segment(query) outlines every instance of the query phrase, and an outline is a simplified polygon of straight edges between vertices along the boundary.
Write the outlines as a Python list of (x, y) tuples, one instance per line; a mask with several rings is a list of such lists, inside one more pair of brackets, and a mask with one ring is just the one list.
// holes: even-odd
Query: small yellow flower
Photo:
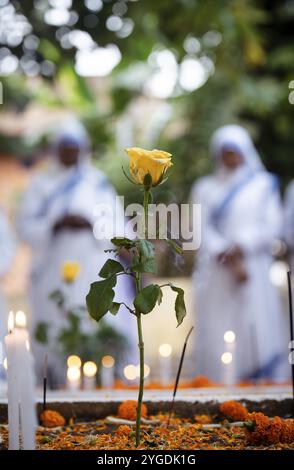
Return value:
[(245, 55), (246, 61), (249, 65), (253, 66), (257, 66), (262, 65), (265, 61), (265, 53), (261, 45), (255, 41), (248, 41), (245, 45)]
[(61, 276), (64, 282), (71, 283), (73, 283), (76, 279), (80, 273), (80, 265), (78, 262), (74, 261), (66, 261), (62, 264), (61, 269)]
[(155, 150), (150, 151), (136, 147), (125, 149), (130, 158), (130, 173), (135, 182), (142, 185), (144, 184), (145, 178), (148, 174), (151, 176), (152, 180), (151, 186), (155, 186), (161, 182), (164, 175), (167, 169), (172, 166), (171, 157), (173, 156), (169, 153), (164, 151), (153, 149)]

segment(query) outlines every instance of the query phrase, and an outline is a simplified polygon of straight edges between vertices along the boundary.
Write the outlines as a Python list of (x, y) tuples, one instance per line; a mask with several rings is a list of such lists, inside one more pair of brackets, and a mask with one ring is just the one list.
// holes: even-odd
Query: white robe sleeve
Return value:
[(284, 237), (287, 244), (291, 250), (294, 250), (294, 180), (287, 189), (285, 197), (284, 223)]
[(200, 179), (199, 183), (196, 183), (192, 189), (191, 198), (191, 203), (197, 203), (201, 205), (201, 249), (203, 249), (207, 252), (213, 257), (216, 257), (220, 254), (228, 249), (232, 244), (215, 228), (210, 219), (210, 215), (206, 200), (206, 192), (209, 188), (205, 188), (203, 183)]
[(24, 195), (19, 214), (18, 221), (18, 227), (20, 238), (27, 243), (33, 248), (36, 247), (40, 247), (46, 243), (51, 232), (52, 221), (48, 218), (47, 214), (42, 214), (41, 208), (44, 200), (44, 194), (42, 190), (42, 180), (37, 178), (31, 184)]
[(0, 214), (0, 276), (4, 275), (9, 269), (14, 255), (15, 249), (15, 245), (14, 238), (12, 234), (7, 221), (3, 214)]
[[(282, 228), (283, 214), (280, 194), (274, 177), (267, 178), (264, 183), (264, 190), (259, 199), (256, 200), (256, 204), (260, 205), (259, 213), (261, 219), (257, 221), (239, 235), (235, 241), (246, 253), (253, 254), (263, 250), (270, 251), (274, 239), (279, 239), (282, 235)], [(263, 184), (262, 180), (260, 184)]]

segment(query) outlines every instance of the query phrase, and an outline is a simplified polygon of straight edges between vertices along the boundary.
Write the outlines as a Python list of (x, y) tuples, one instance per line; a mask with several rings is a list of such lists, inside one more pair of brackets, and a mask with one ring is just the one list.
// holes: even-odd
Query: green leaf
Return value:
[(97, 281), (91, 284), (89, 293), (86, 297), (86, 300), (88, 311), (91, 317), (97, 321), (98, 321), (109, 311), (112, 306), (115, 293), (113, 288), (116, 284), (116, 276), (112, 276), (102, 281)]
[(160, 177), (157, 182), (156, 186), (161, 185), (163, 182), (167, 180), (167, 178), (164, 179), (165, 171), (167, 170), (163, 171)]
[(162, 302), (163, 294), (161, 288), (160, 289), (157, 301), (158, 303), (159, 306)]
[(81, 318), (73, 312), (69, 312), (68, 315), (68, 319), (70, 326), (71, 332), (77, 332), (79, 331), (79, 327), (81, 322)]
[(40, 39), (40, 43), (38, 49), (42, 55), (43, 55), (49, 60), (53, 62), (58, 63), (60, 58), (60, 52), (59, 48), (54, 45), (53, 41), (51, 41), (43, 37), (41, 38)]
[(177, 253), (179, 254), (183, 254), (183, 250), (181, 246), (178, 243), (171, 239), (165, 239), (165, 240), (170, 247)]
[(109, 310), (110, 313), (114, 315), (116, 315), (118, 313), (121, 303), (115, 302), (113, 302)]
[(124, 266), (123, 268), (122, 264), (117, 261), (112, 259), (108, 259), (105, 263), (101, 269), (99, 273), (99, 276), (103, 278), (108, 278), (108, 277), (124, 271)]
[(123, 247), (127, 249), (129, 249), (135, 246), (135, 241), (132, 240), (125, 237), (115, 237), (111, 239), (111, 243), (118, 247)]
[(245, 428), (246, 428), (252, 431), (256, 426), (256, 423), (254, 421), (250, 420), (246, 421), (244, 423)]
[(177, 292), (177, 294), (175, 302), (175, 308), (176, 316), (178, 324), (177, 326), (181, 325), (185, 316), (186, 316), (186, 308), (184, 298), (184, 290), (171, 284), (169, 284), (172, 290), (176, 292)]
[(140, 291), (137, 295), (134, 300), (134, 304), (136, 311), (143, 314), (147, 314), (153, 310), (157, 302), (161, 299), (162, 295), (160, 287), (156, 284), (151, 284)]
[(61, 352), (66, 355), (70, 354), (74, 354), (83, 355), (82, 351), (86, 343), (87, 336), (81, 330), (81, 318), (70, 311), (67, 318), (68, 322), (59, 332), (56, 345), (57, 347), (57, 352)]
[(52, 437), (46, 436), (40, 436), (42, 437), (37, 440), (42, 444), (48, 444), (52, 443), (52, 439), (53, 441)]
[(72, 107), (76, 109), (87, 108), (93, 106), (93, 96), (85, 78), (80, 76), (71, 65), (71, 62), (67, 60), (63, 60), (59, 69), (58, 74), (58, 83), (65, 87), (62, 99), (64, 103), (66, 103)]
[(47, 322), (43, 322), (43, 321), (37, 324), (34, 332), (34, 336), (37, 341), (42, 344), (48, 344), (48, 331), (49, 325)]
[(143, 273), (143, 272), (148, 273), (156, 273), (156, 265), (154, 247), (153, 243), (147, 240), (137, 240), (136, 244), (138, 255), (133, 258), (132, 269), (135, 271)]
[(64, 295), (60, 290), (57, 289), (53, 291), (49, 294), (49, 299), (53, 300), (59, 308), (61, 308), (63, 307), (65, 302)]
[(129, 176), (128, 175), (125, 170), (123, 166), (122, 165), (122, 170), (127, 180), (131, 183), (135, 185), (137, 185), (137, 183)]

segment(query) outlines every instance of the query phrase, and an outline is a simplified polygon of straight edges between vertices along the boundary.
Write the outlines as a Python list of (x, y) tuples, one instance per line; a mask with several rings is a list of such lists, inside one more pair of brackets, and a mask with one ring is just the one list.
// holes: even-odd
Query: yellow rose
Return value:
[(130, 173), (135, 182), (142, 185), (144, 184), (145, 178), (148, 174), (151, 176), (152, 180), (151, 186), (155, 186), (161, 182), (164, 175), (167, 169), (172, 166), (171, 157), (173, 156), (169, 153), (164, 151), (153, 149), (155, 150), (150, 151), (146, 150), (136, 147), (125, 149), (130, 158)]
[(62, 264), (61, 269), (61, 274), (63, 281), (69, 283), (73, 283), (76, 279), (80, 273), (80, 265), (78, 262), (74, 261), (67, 261)]

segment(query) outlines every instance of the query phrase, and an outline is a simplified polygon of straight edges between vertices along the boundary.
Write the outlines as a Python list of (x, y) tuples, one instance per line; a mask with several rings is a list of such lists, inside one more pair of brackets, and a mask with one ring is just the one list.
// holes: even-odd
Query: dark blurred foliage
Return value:
[[(105, 23), (119, 1), (105, 0), (102, 10), (91, 13), (83, 1), (74, 0), (71, 9), (77, 13), (74, 24), (67, 28), (87, 31), (100, 47), (112, 43), (118, 46), (122, 54), (122, 60), (111, 74), (109, 88), (111, 106), (107, 113), (93, 105), (93, 91), (86, 80), (78, 76), (74, 70), (75, 47), (64, 49), (56, 35), (57, 27), (44, 23), (42, 12), (33, 1), (11, 1), (18, 13), (23, 13), (32, 26), (32, 33), (41, 40), (35, 52), (31, 52), (32, 58), (41, 64), (48, 60), (56, 66), (53, 75), (44, 75), (44, 85), (37, 90), (26, 87), (26, 80), (18, 74), (3, 79), (5, 104), (21, 111), (32, 98), (49, 105), (69, 106), (83, 115), (92, 138), (96, 156), (100, 156), (114, 143), (113, 122), (140, 92), (116, 79), (122, 72), (135, 63), (145, 62), (156, 44), (174, 51), (179, 63), (186, 55), (183, 45), (188, 35), (198, 38), (202, 49), (194, 56), (211, 58), (216, 70), (203, 86), (190, 93), (184, 92), (167, 100), (173, 107), (172, 119), (163, 131), (156, 145), (172, 152), (175, 156), (175, 166), (169, 181), (169, 189), (178, 200), (186, 200), (193, 182), (196, 178), (210, 170), (210, 161), (208, 157), (208, 141), (214, 129), (221, 125), (232, 122), (238, 122), (245, 125), (251, 130), (257, 145), (269, 170), (280, 175), (283, 186), (293, 177), (292, 149), (294, 145), (293, 118), (293, 107), (289, 102), (289, 83), (293, 79), (294, 65), (293, 23), (294, 17), (294, 0), (153, 0), (125, 1), (127, 12), (121, 15), (133, 20), (135, 26), (131, 34), (123, 38), (106, 28)], [(134, 198), (134, 191), (122, 180), (113, 179), (120, 190), (127, 188), (130, 201)], [(67, 96), (60, 96), (56, 90), (60, 81), (67, 84)], [(10, 49), (20, 58), (25, 54), (22, 43)], [(222, 40), (219, 44), (214, 43), (212, 31), (220, 32)]]
[(76, 315), (70, 314), (67, 328), (64, 328), (59, 332), (57, 350), (61, 356), (67, 356), (71, 354), (75, 354), (81, 357), (82, 361), (91, 360), (98, 364), (100, 364), (103, 357), (108, 354), (115, 358), (116, 366), (119, 366), (124, 361), (125, 355), (128, 349), (128, 342), (126, 338), (114, 328), (108, 324), (102, 321), (98, 328), (96, 324), (91, 334), (87, 334), (81, 331), (81, 319)]
[[(57, 353), (62, 357), (71, 354), (77, 354), (83, 361), (91, 359), (97, 363), (100, 363), (103, 356), (110, 353), (115, 359), (118, 366), (123, 360), (128, 349), (128, 339), (105, 321), (101, 321), (98, 326), (94, 321), (91, 328), (86, 331), (82, 328), (82, 320), (87, 310), (85, 305), (76, 306), (71, 308), (67, 308), (67, 298), (62, 290), (56, 289), (50, 293), (49, 298), (55, 303), (61, 314), (66, 319), (66, 323), (59, 331), (56, 340), (55, 348)], [(34, 332), (35, 339), (40, 343), (46, 345), (49, 340), (50, 323), (44, 322), (39, 322)]]
[[(68, 322), (67, 326), (61, 329), (57, 338), (55, 346), (55, 350), (62, 358), (74, 354), (78, 355), (83, 362), (91, 360), (100, 365), (103, 356), (110, 354), (115, 359), (117, 369), (123, 363), (128, 350), (128, 342), (127, 338), (103, 320), (98, 326), (94, 323), (92, 332), (83, 332), (81, 326), (81, 316), (71, 312), (68, 316)], [(49, 340), (48, 335), (50, 327), (49, 323), (45, 322), (39, 322), (36, 327), (34, 335), (36, 340), (43, 345), (47, 345)]]

